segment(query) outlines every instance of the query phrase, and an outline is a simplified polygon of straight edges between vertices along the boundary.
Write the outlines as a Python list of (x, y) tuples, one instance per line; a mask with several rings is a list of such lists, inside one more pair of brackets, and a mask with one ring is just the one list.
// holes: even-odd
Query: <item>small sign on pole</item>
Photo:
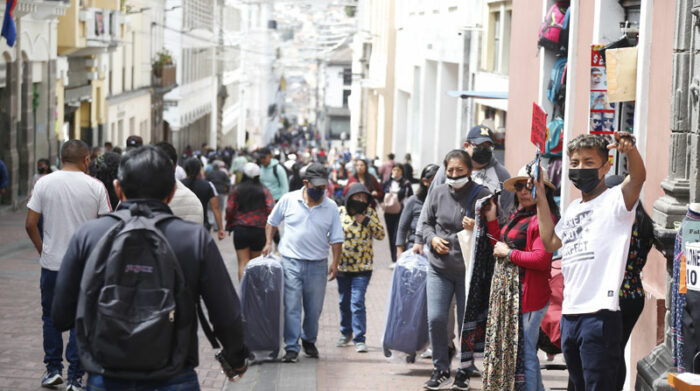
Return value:
[(545, 150), (547, 138), (547, 131), (546, 122), (547, 114), (537, 103), (533, 103), (533, 111), (531, 133), (531, 142), (538, 148), (541, 153), (545, 153)]

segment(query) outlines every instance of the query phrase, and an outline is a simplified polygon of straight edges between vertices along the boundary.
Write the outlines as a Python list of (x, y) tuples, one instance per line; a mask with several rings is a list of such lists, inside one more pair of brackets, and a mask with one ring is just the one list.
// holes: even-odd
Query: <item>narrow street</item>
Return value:
[[(368, 346), (370, 350), (367, 354), (356, 353), (352, 345), (342, 348), (336, 348), (339, 320), (337, 287), (335, 282), (328, 283), (317, 345), (321, 356), (319, 360), (306, 358), (302, 354), (297, 364), (268, 363), (252, 365), (240, 382), (230, 384), (226, 381), (213, 357), (214, 352), (204, 336), (200, 331), (200, 364), (197, 369), (202, 391), (275, 390), (419, 390), (430, 375), (432, 367), (430, 360), (418, 358), (415, 364), (407, 364), (397, 360), (388, 360), (382, 354), (381, 337), (391, 276), (387, 242), (383, 241), (375, 243), (377, 263), (367, 294)], [(38, 385), (44, 371), (42, 345), (38, 258), (24, 231), (24, 213), (15, 213), (0, 217), (0, 308), (4, 308), (0, 316), (0, 391), (21, 390), (46, 390)], [(543, 371), (545, 386), (551, 389), (566, 388), (566, 371)], [(236, 276), (236, 262), (231, 239), (227, 238), (219, 244), (231, 276)], [(472, 379), (471, 387), (476, 390), (481, 388), (480, 379)], [(563, 361), (560, 354), (555, 360), (558, 364)], [(67, 332), (63, 338), (67, 342)]]

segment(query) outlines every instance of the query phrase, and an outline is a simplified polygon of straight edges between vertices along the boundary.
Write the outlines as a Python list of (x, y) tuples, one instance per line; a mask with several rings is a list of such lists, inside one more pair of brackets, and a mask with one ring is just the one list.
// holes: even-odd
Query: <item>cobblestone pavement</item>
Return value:
[[(302, 354), (297, 364), (268, 363), (252, 365), (241, 381), (232, 384), (226, 381), (213, 357), (213, 349), (200, 331), (200, 364), (197, 370), (203, 391), (276, 390), (419, 390), (430, 375), (432, 366), (429, 360), (418, 358), (414, 365), (384, 358), (381, 347), (381, 339), (391, 274), (387, 241), (375, 242), (376, 266), (367, 293), (367, 344), (370, 351), (364, 354), (356, 353), (352, 346), (337, 348), (335, 343), (339, 335), (339, 319), (337, 286), (335, 282), (328, 283), (317, 343), (321, 356), (319, 360), (306, 358)], [(42, 344), (38, 257), (24, 231), (24, 212), (0, 216), (0, 390), (43, 390), (38, 384), (44, 371)], [(552, 389), (566, 389), (566, 370), (542, 371), (546, 387)], [(237, 268), (231, 237), (226, 237), (219, 245), (234, 282)], [(471, 389), (481, 389), (481, 382), (476, 378), (471, 381)], [(562, 363), (560, 354), (554, 363)]]

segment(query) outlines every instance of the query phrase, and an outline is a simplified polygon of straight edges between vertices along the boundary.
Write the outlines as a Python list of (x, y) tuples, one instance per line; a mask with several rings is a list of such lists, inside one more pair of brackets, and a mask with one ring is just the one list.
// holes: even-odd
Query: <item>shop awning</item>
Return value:
[(508, 99), (508, 92), (488, 91), (457, 90), (450, 90), (446, 93), (452, 97), (466, 99), (466, 98), (489, 99)]

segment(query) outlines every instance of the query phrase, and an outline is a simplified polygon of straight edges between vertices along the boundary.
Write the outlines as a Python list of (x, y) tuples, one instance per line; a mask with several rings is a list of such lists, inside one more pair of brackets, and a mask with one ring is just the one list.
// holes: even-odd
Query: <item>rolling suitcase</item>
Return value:
[(276, 359), (280, 349), (284, 318), (283, 317), (284, 273), (280, 258), (272, 256), (261, 256), (250, 261), (246, 267), (240, 284), (245, 343), (251, 353), (253, 360), (263, 360)]

